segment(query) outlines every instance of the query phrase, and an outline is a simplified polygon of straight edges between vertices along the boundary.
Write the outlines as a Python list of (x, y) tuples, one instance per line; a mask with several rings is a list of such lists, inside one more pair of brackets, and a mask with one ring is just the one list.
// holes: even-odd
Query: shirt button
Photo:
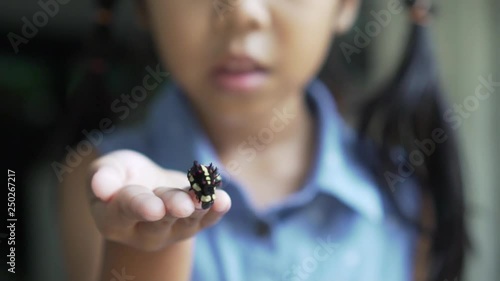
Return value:
[(256, 231), (257, 236), (261, 237), (265, 237), (269, 236), (271, 231), (270, 226), (266, 223), (262, 221), (258, 221), (260, 222), (257, 222), (255, 231)]

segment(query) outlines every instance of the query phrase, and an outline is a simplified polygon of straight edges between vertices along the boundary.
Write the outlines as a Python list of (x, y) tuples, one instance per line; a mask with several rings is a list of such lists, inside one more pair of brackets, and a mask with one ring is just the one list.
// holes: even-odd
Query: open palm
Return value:
[(231, 203), (229, 196), (222, 190), (216, 190), (217, 199), (212, 207), (207, 210), (202, 210), (194, 195), (188, 192), (189, 182), (185, 173), (161, 168), (149, 159), (140, 153), (128, 150), (119, 150), (103, 156), (93, 162), (89, 171), (90, 185), (88, 191), (92, 214), (99, 230), (106, 239), (128, 245), (146, 251), (156, 251), (178, 241), (191, 237), (203, 228), (213, 225), (229, 210)]

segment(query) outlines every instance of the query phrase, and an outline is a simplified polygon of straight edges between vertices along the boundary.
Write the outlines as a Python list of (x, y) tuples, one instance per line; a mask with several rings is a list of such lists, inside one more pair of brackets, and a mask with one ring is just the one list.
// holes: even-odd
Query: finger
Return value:
[(231, 207), (232, 202), (230, 196), (223, 190), (218, 189), (215, 191), (216, 199), (212, 207), (212, 208), (215, 212), (222, 213), (226, 213)]
[(95, 196), (104, 201), (108, 201), (112, 195), (120, 189), (124, 185), (125, 181), (120, 172), (115, 168), (111, 166), (105, 166), (98, 169), (91, 179), (91, 189)]
[(138, 186), (128, 186), (123, 188), (112, 197), (108, 203), (96, 198), (91, 207), (91, 211), (95, 220), (97, 227), (106, 239), (124, 242), (127, 240), (123, 240), (134, 226), (139, 222), (152, 222), (160, 220), (165, 214), (165, 209), (162, 200), (152, 193), (152, 191), (144, 187)]
[[(213, 205), (208, 209), (197, 208), (190, 217), (183, 219), (184, 224), (187, 225), (192, 226), (196, 225), (202, 228), (206, 227), (215, 223), (229, 210), (231, 205), (231, 201), (228, 195), (225, 191), (216, 190), (215, 194), (217, 199), (215, 200)], [(194, 194), (190, 193), (192, 200), (197, 200)]]
[(164, 217), (166, 212), (165, 207), (162, 200), (155, 195), (151, 190), (145, 187), (136, 185), (124, 187), (113, 197), (110, 206), (111, 212), (116, 212), (117, 215), (133, 222), (142, 221), (157, 221)]
[[(215, 190), (215, 196), (216, 200), (214, 200), (214, 202), (210, 209), (215, 209), (216, 212), (222, 212), (222, 213), (226, 212), (230, 209), (231, 205), (231, 200), (228, 194), (223, 190), (217, 189), (219, 190)], [(194, 201), (196, 210), (203, 210), (202, 205), (196, 197), (196, 196), (195, 192), (191, 190), (189, 193), (193, 201)]]
[(193, 224), (198, 223), (209, 211), (211, 207), (206, 209), (202, 209), (202, 202), (196, 197), (196, 193), (192, 190), (188, 191), (190, 190), (187, 191), (194, 205), (195, 210), (194, 211), (191, 215), (186, 222)]
[(217, 198), (214, 203), (210, 210), (201, 220), (200, 225), (203, 228), (208, 227), (216, 223), (228, 212), (231, 207), (231, 200), (229, 196), (225, 191), (221, 190), (216, 190), (216, 196)]
[(185, 174), (177, 171), (163, 169), (145, 156), (134, 151), (124, 150), (119, 150), (108, 154), (100, 158), (93, 163), (90, 170), (91, 182), (92, 190), (95, 196), (105, 201), (109, 200), (120, 188), (126, 185), (139, 185), (148, 187), (151, 189), (158, 186), (162, 186), (181, 187), (188, 186), (189, 182)]
[(173, 188), (159, 187), (153, 191), (156, 196), (161, 199), (163, 203), (166, 210), (166, 214), (164, 220), (175, 220), (179, 218), (185, 218), (191, 216), (195, 210), (195, 206), (193, 201), (189, 195), (187, 191), (179, 188)]
[(195, 210), (195, 212), (199, 214), (202, 214), (207, 213), (203, 211), (208, 211), (208, 209), (203, 209), (202, 207), (202, 203), (196, 196), (196, 192), (193, 190), (189, 190), (189, 188), (185, 188), (194, 204)]
[(97, 160), (96, 162), (92, 164), (91, 171), (91, 178), (90, 183), (91, 189), (94, 195), (100, 199), (104, 201), (108, 201), (112, 195), (124, 186), (126, 179), (126, 174), (125, 167), (122, 165), (112, 157), (108, 156)]

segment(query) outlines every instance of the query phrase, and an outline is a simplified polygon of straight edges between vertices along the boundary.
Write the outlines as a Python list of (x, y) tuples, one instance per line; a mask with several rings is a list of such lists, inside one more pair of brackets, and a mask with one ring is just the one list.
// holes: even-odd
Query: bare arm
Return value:
[(74, 281), (93, 280), (136, 280), (160, 281), (168, 280), (179, 281), (190, 280), (194, 236), (198, 231), (215, 223), (229, 210), (231, 202), (226, 192), (217, 190), (217, 200), (210, 210), (200, 210), (198, 204), (184, 187), (189, 186), (186, 175), (176, 171), (162, 169), (143, 155), (132, 151), (119, 151), (97, 158), (97, 154), (86, 159), (79, 168), (66, 178), (61, 186), (61, 220), (64, 239), (63, 243), (70, 280)]
[(186, 281), (190, 280), (193, 239), (186, 240), (173, 244), (159, 251), (153, 252), (146, 252), (118, 243), (110, 242), (106, 242), (103, 269), (100, 281), (119, 280), (126, 280), (171, 281)]
[(147, 280), (151, 281), (160, 280), (173, 280), (180, 281), (189, 279), (191, 252), (191, 240), (186, 240), (156, 252), (144, 252), (125, 245), (104, 240), (96, 226), (90, 210), (90, 206), (87, 199), (88, 173), (91, 162), (98, 158), (96, 154), (92, 154), (84, 159), (80, 166), (75, 169), (71, 174), (67, 174), (60, 186), (59, 190), (60, 200), (59, 211), (61, 226), (64, 257), (67, 273), (67, 280), (80, 281), (101, 280), (105, 281), (114, 280)]
[(63, 180), (59, 186), (58, 192), (59, 218), (62, 242), (63, 254), (67, 275), (67, 280), (78, 281), (82, 281), (97, 280), (101, 261), (101, 254), (103, 242), (100, 234), (96, 226), (92, 217), (87, 199), (86, 190), (88, 182), (87, 173), (90, 164), (93, 160), (97, 159), (97, 155), (93, 153), (83, 159), (82, 163), (72, 172), (63, 175)]

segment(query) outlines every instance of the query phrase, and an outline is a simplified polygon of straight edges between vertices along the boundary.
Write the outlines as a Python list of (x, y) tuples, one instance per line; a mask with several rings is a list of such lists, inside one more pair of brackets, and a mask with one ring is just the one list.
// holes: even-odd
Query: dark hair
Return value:
[[(428, 235), (431, 240), (430, 273), (430, 280), (434, 281), (453, 280), (462, 276), (465, 252), (468, 242), (464, 219), (465, 212), (464, 195), (457, 149), (456, 138), (450, 127), (443, 118), (446, 103), (441, 89), (439, 85), (438, 74), (430, 43), (429, 35), (426, 27), (415, 21), (411, 27), (409, 39), (405, 49), (403, 58), (394, 76), (378, 90), (376, 94), (360, 108), (359, 131), (359, 140), (378, 139), (376, 163), (372, 163), (373, 172), (379, 180), (382, 191), (391, 198), (396, 209), (400, 210), (392, 191), (393, 186), (386, 180), (385, 175), (389, 172), (397, 173), (398, 164), (391, 156), (394, 147), (401, 147), (407, 159), (411, 152), (419, 149), (414, 141), (428, 139), (435, 129), (441, 129), (448, 135), (445, 144), (435, 144), (434, 152), (424, 158), (423, 164), (415, 166), (415, 176), (423, 192), (430, 195), (435, 212), (435, 229), (428, 230), (419, 223), (409, 219), (399, 210), (400, 216), (416, 227), (424, 235)], [(82, 93), (97, 96), (102, 100), (110, 95), (104, 88), (102, 68), (96, 66), (105, 65), (105, 58), (109, 53), (110, 34), (108, 21), (97, 22), (90, 47), (90, 60), (94, 66), (84, 80)], [(99, 6), (104, 17), (109, 12), (114, 1), (110, 0), (98, 0)], [(110, 114), (108, 106), (108, 111), (97, 112), (92, 120), (98, 120)], [(419, 1), (406, 0), (410, 9)], [(327, 62), (326, 68), (336, 69), (338, 67)], [(86, 124), (93, 123), (84, 118)]]
[[(452, 129), (445, 121), (443, 116), (447, 106), (442, 89), (440, 88), (438, 71), (431, 47), (428, 29), (419, 19), (413, 19), (408, 41), (401, 61), (394, 76), (387, 82), (360, 109), (358, 126), (360, 139), (372, 138), (377, 140), (378, 163), (373, 164), (375, 175), (379, 178), (384, 192), (394, 198), (394, 186), (387, 177), (391, 173), (398, 177), (398, 161), (394, 160), (394, 148), (401, 148), (402, 155), (406, 162), (410, 162), (411, 153), (418, 151), (423, 156), (418, 165), (414, 165), (414, 175), (421, 189), (421, 193), (430, 196), (435, 217), (433, 219), (435, 223), (433, 229), (427, 229), (418, 222), (412, 222), (423, 235), (427, 235), (431, 242), (429, 280), (436, 281), (460, 279), (462, 275), (466, 249), (469, 243), (465, 225), (465, 212), (464, 191), (456, 138)], [(433, 142), (431, 147), (424, 157), (421, 149), (416, 145), (416, 141), (431, 139), (433, 134), (438, 132), (444, 138), (444, 142)], [(416, 1), (407, 1), (408, 7), (415, 10)], [(401, 216), (409, 220), (400, 211)]]

